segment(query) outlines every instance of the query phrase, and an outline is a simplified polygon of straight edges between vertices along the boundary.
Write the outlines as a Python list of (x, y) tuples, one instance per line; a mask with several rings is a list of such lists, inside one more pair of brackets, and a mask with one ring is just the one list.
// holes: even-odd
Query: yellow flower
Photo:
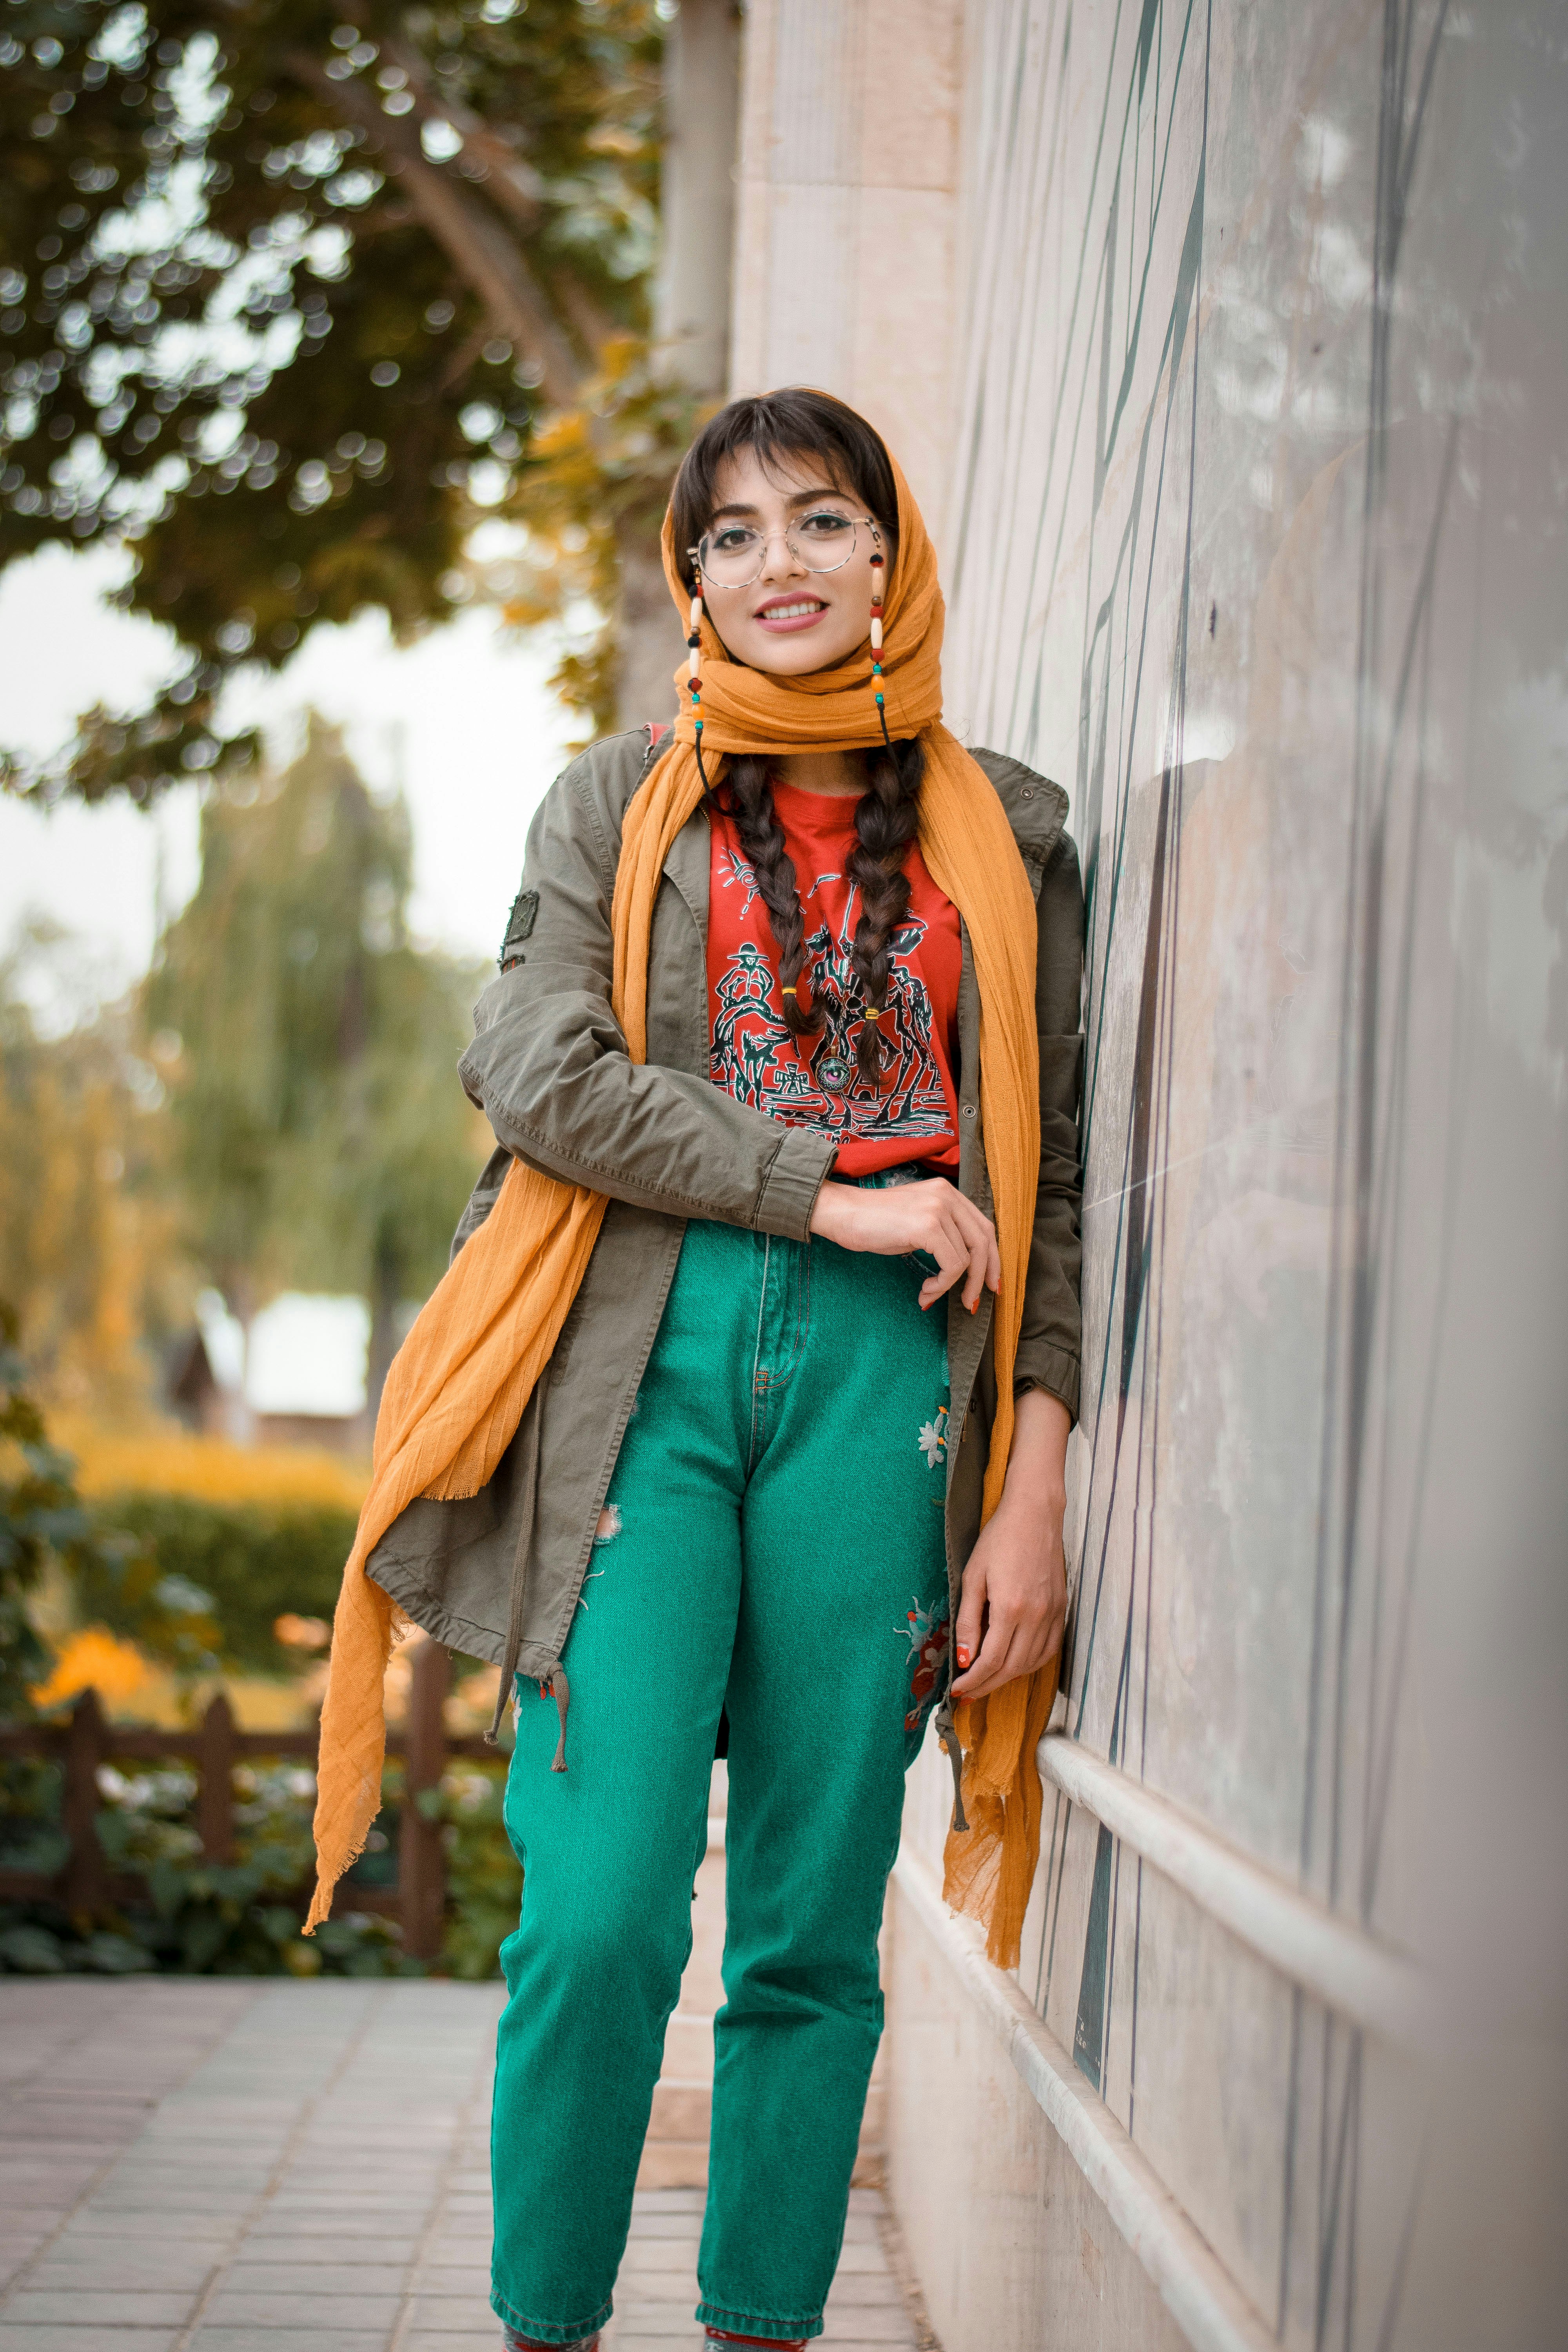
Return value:
[(286, 1507), (324, 1507), (357, 1512), (369, 1483), (365, 1469), (311, 1448), (275, 1446), (246, 1447), (217, 1438), (158, 1426), (136, 1433), (106, 1431), (74, 1416), (59, 1415), (51, 1427), (58, 1443), (77, 1460), (79, 1491), (90, 1498), (140, 1492), (183, 1495), (219, 1503), (262, 1503)]
[(153, 1677), (153, 1669), (134, 1643), (120, 1640), (102, 1626), (89, 1626), (68, 1636), (58, 1652), (52, 1672), (44, 1683), (32, 1688), (31, 1696), (36, 1705), (46, 1708), (73, 1697), (90, 1686), (107, 1702), (123, 1702), (142, 1691)]

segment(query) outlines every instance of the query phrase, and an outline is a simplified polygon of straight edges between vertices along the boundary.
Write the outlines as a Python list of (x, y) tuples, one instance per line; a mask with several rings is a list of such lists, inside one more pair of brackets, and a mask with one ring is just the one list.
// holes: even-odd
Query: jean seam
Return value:
[(793, 1285), (795, 1292), (795, 1331), (787, 1361), (773, 1370), (770, 1377), (769, 1388), (784, 1385), (803, 1359), (810, 1331), (810, 1302), (811, 1256), (809, 1244), (796, 1244), (797, 1255)]
[(759, 1395), (765, 1391), (766, 1381), (760, 1379), (773, 1235), (763, 1234), (763, 1256), (759, 1286), (759, 1303), (751, 1375), (751, 1431), (746, 1468), (749, 1478), (759, 1454)]

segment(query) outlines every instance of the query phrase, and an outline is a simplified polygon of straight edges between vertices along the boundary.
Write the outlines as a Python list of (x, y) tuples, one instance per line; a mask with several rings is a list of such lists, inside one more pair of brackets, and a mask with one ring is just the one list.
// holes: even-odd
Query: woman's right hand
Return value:
[(809, 1223), (809, 1232), (848, 1250), (900, 1255), (923, 1250), (935, 1259), (940, 1269), (923, 1282), (919, 1297), (922, 1312), (962, 1280), (963, 1304), (973, 1313), (984, 1287), (997, 1291), (1000, 1276), (999, 1251), (994, 1223), (950, 1181), (937, 1178), (885, 1189), (864, 1189), (855, 1184), (828, 1181), (821, 1185)]

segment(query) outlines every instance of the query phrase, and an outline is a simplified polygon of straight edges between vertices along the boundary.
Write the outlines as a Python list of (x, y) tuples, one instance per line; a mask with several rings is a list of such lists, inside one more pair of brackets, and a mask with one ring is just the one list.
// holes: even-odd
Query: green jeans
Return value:
[(499, 2029), (492, 2134), (495, 2312), (525, 2336), (561, 2345), (591, 2333), (607, 2319), (667, 2027), (690, 1948), (693, 1872), (704, 1850), (711, 1765), (721, 1709), (730, 1724), (725, 2003), (717, 2016), (707, 2210), (699, 2262), (701, 2322), (772, 2340), (816, 2336), (838, 2255), (867, 2088), (883, 2020), (876, 1943), (900, 1829), (904, 1778), (945, 1676), (945, 1307), (922, 1316), (912, 1264), (693, 1221), (613, 1478), (565, 1659), (571, 1691), (567, 1771), (552, 1773), (558, 1711), (524, 1683), (506, 1799), (507, 1829), (526, 1874), (521, 1923), (500, 1954), (510, 1995)]

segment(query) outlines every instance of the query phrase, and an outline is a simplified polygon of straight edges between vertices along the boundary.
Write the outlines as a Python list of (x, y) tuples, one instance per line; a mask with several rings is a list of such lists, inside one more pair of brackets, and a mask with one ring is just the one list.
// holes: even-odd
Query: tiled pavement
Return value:
[[(500, 2331), (488, 2308), (488, 2096), (498, 1988), (416, 1981), (9, 1980), (0, 1990), (0, 2352), (496, 2352)], [(700, 2189), (640, 2189), (608, 2343), (617, 2352), (698, 2340), (692, 2315)], [(824, 2341), (834, 2351), (912, 2352), (922, 2340), (888, 2260), (891, 2241), (879, 2191), (857, 2188)]]

